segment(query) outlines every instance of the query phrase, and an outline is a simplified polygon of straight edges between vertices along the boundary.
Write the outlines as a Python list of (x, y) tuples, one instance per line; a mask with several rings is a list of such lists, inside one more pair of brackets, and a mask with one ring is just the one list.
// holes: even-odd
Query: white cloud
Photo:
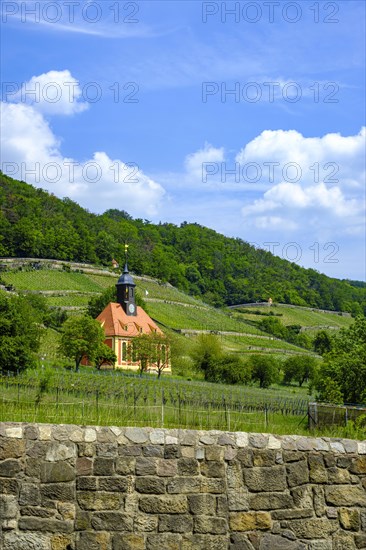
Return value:
[(83, 101), (82, 90), (79, 83), (71, 74), (69, 70), (58, 71), (52, 70), (37, 76), (33, 76), (28, 82), (24, 83), (19, 91), (10, 98), (13, 101), (31, 105), (38, 111), (47, 115), (70, 115), (84, 111), (89, 108), (89, 104)]
[(136, 165), (131, 166), (118, 159), (111, 159), (106, 152), (95, 152), (90, 159), (81, 162), (63, 156), (60, 147), (60, 142), (53, 133), (48, 122), (35, 106), (22, 103), (7, 103), (1, 102), (1, 143), (2, 171), (13, 177), (46, 189), (61, 197), (67, 196), (77, 201), (94, 212), (99, 212), (112, 207), (126, 210), (135, 216), (154, 216), (157, 212), (165, 192), (164, 188), (145, 174)]
[(216, 148), (209, 144), (210, 143), (205, 143), (204, 147), (194, 153), (187, 155), (185, 162), (185, 167), (188, 175), (197, 178), (202, 181), (204, 175), (209, 168), (208, 164), (212, 165), (212, 169), (216, 169), (218, 164), (224, 161), (225, 157), (224, 148)]
[[(287, 182), (283, 182), (275, 186), (265, 193), (262, 198), (256, 200), (250, 205), (243, 207), (242, 212), (244, 216), (254, 216), (268, 212), (279, 212), (282, 214), (281, 219), (287, 219), (288, 223), (287, 229), (299, 227), (295, 220), (304, 221), (299, 218), (304, 211), (306, 216), (310, 210), (313, 216), (318, 212), (333, 218), (344, 218), (356, 216), (361, 214), (364, 208), (362, 204), (355, 199), (346, 199), (339, 187), (327, 188), (323, 182), (312, 186), (303, 188), (298, 184), (294, 184)], [(278, 226), (278, 216), (272, 218), (273, 224), (267, 222), (267, 227), (271, 225)], [(260, 224), (263, 225), (261, 220)]]
[[(323, 181), (327, 184), (337, 183), (342, 187), (357, 187), (362, 188), (365, 177), (365, 142), (366, 130), (364, 126), (357, 135), (343, 137), (338, 133), (327, 134), (322, 137), (305, 137), (295, 130), (266, 130), (246, 145), (236, 156), (236, 160), (241, 166), (251, 162), (257, 163), (263, 167), (263, 183), (279, 184), (286, 175), (289, 182), (296, 183), (296, 166), (292, 168), (288, 165), (297, 165), (300, 185), (311, 185)], [(268, 177), (270, 168), (264, 169), (263, 163), (278, 163), (273, 168), (273, 180)]]

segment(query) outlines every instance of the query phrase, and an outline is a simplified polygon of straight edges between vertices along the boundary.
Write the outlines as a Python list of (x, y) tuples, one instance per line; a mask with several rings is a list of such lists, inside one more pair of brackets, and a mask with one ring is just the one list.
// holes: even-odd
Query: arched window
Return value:
[(122, 361), (127, 361), (127, 342), (123, 341), (122, 344)]

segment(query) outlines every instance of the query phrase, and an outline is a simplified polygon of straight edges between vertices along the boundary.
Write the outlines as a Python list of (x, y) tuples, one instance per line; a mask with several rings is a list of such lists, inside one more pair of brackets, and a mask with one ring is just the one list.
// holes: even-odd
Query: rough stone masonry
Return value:
[(366, 441), (210, 431), (177, 430), (61, 425), (2, 423), (0, 427), (0, 547), (5, 550), (303, 550), (346, 550), (366, 548)]

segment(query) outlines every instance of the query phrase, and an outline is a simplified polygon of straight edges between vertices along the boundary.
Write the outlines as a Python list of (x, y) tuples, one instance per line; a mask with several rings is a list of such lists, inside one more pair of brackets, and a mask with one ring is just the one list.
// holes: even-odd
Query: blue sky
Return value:
[(62, 196), (68, 196), (95, 213), (111, 208), (125, 209), (135, 217), (178, 224), (186, 220), (209, 226), (227, 235), (239, 237), (303, 265), (340, 278), (365, 279), (365, 120), (364, 99), (365, 3), (361, 1), (331, 2), (291, 2), (109, 1), (42, 2), (2, 0), (2, 171)]

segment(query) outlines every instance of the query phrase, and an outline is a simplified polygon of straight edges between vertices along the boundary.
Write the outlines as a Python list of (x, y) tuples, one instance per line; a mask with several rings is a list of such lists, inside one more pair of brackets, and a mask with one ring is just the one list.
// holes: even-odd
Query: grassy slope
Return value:
[[(281, 314), (281, 316), (277, 317), (283, 324), (288, 325), (299, 324), (305, 327), (308, 326), (314, 327), (323, 326), (330, 326), (340, 328), (350, 326), (354, 320), (350, 317), (344, 317), (337, 314), (329, 314), (316, 311), (303, 310), (299, 308), (295, 308), (279, 305), (271, 306), (271, 311), (277, 314)], [(263, 316), (246, 313), (244, 308), (239, 310), (236, 310), (241, 317), (252, 321), (266, 318)], [(268, 314), (268, 306), (262, 307), (251, 308)]]
[[(245, 334), (239, 335), (222, 335), (221, 340), (224, 348), (239, 353), (254, 353), (273, 350), (275, 354), (281, 354), (281, 350), (286, 351), (307, 352), (289, 343), (273, 339), (246, 322), (265, 318), (240, 311), (230, 312), (215, 309), (192, 297), (187, 295), (173, 287), (164, 285), (159, 282), (136, 277), (137, 288), (147, 301), (147, 308), (150, 315), (163, 324), (174, 329), (181, 329), (217, 331), (224, 331)], [(106, 271), (105, 275), (88, 273), (82, 273), (43, 269), (39, 271), (2, 272), (3, 281), (14, 285), (17, 290), (48, 291), (59, 291), (61, 295), (45, 295), (50, 306), (55, 306), (79, 308), (82, 313), (90, 297), (88, 293), (98, 293), (114, 284), (117, 276)], [(274, 306), (273, 311), (283, 314), (279, 319), (285, 324), (300, 324), (304, 326), (349, 326), (353, 319), (331, 314), (327, 314), (280, 306)], [(54, 333), (49, 343), (43, 347), (54, 354), (56, 337)], [(259, 307), (263, 312), (268, 309)], [(46, 341), (50, 336), (45, 335)]]

